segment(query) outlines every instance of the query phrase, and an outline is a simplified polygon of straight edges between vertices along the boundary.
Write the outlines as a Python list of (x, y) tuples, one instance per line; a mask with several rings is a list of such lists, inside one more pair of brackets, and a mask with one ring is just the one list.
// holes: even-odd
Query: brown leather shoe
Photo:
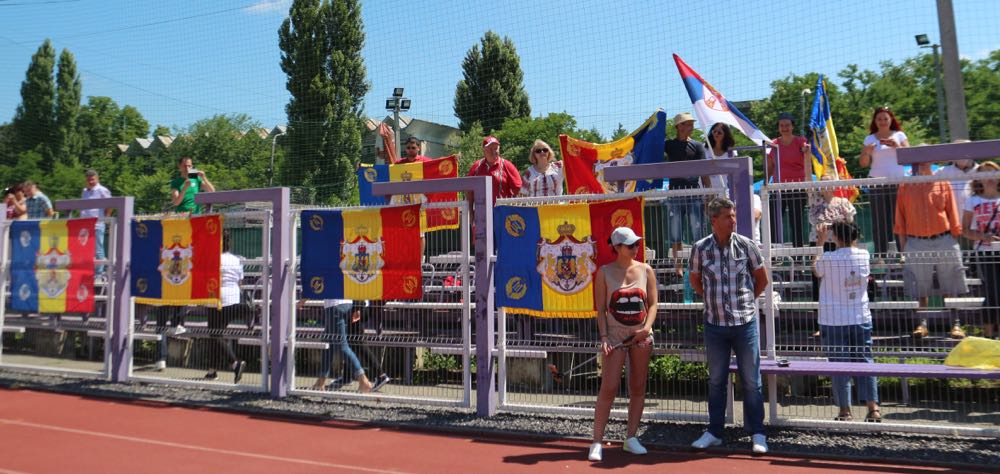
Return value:
[(928, 328), (925, 324), (921, 323), (911, 333), (912, 337), (917, 338), (923, 338), (928, 336), (929, 334)]
[(956, 323), (953, 327), (950, 332), (950, 337), (953, 339), (963, 339), (966, 337), (966, 333), (959, 324)]

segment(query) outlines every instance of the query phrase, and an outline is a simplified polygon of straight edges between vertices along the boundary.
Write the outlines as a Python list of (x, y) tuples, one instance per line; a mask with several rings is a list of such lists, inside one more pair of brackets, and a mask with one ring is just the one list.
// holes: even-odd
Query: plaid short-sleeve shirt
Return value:
[(720, 247), (713, 234), (698, 241), (692, 248), (690, 263), (690, 272), (701, 274), (706, 319), (708, 323), (720, 326), (737, 326), (752, 322), (757, 312), (753, 273), (757, 269), (762, 268), (764, 264), (762, 254), (754, 241), (737, 233), (733, 233), (728, 246)]

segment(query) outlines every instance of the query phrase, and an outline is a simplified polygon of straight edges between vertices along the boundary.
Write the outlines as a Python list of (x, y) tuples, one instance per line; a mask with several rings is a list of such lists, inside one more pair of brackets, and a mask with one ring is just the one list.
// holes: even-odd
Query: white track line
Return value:
[(77, 429), (10, 419), (0, 419), (0, 423), (17, 426), (55, 431), (80, 435), (112, 439), (116, 440), (198, 451), (217, 454), (221, 454), (290, 463), (376, 473), (404, 473), (404, 471), (396, 471), (370, 468), (362, 466), (328, 463), (306, 459), (275, 456), (239, 451), (204, 447), (137, 437), (119, 435), (95, 431)]

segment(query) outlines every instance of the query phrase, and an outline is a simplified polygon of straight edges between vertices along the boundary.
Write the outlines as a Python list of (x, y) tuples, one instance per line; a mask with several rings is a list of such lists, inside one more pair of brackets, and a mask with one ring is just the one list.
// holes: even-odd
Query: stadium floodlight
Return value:
[(404, 92), (404, 88), (402, 87), (395, 87), (393, 91), (393, 97), (402, 97)]
[(386, 99), (386, 111), (393, 111), (394, 123), (394, 128), (393, 126), (395, 147), (397, 155), (401, 152), (400, 147), (400, 128), (399, 111), (409, 111), (411, 104), (411, 100), (407, 98), (403, 97), (404, 87), (394, 87), (392, 97)]
[(928, 35), (926, 34), (917, 34), (919, 35), (915, 35), (915, 39), (918, 46), (925, 46), (930, 45), (930, 41)]

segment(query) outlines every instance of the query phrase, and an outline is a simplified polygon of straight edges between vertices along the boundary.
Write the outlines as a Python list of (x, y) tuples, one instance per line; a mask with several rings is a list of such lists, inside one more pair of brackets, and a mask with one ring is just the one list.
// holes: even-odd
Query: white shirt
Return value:
[(334, 307), (345, 304), (353, 304), (353, 301), (348, 299), (324, 299), (324, 308), (329, 308)]
[[(970, 225), (971, 230), (978, 232), (982, 232), (993, 235), (1000, 235), (1000, 198), (985, 198), (981, 196), (973, 195), (966, 200), (963, 212), (963, 217), (965, 212), (972, 212), (972, 219)], [(975, 240), (974, 245), (975, 250), (989, 250), (993, 248), (990, 244)]]
[(933, 175), (948, 178), (951, 183), (954, 198), (957, 208), (961, 211), (965, 209), (965, 202), (972, 195), (971, 178), (970, 174), (976, 172), (978, 165), (974, 163), (968, 170), (964, 171), (953, 164), (941, 168)]
[(226, 252), (221, 255), (220, 263), (221, 269), (220, 279), (221, 277), (220, 299), (223, 307), (239, 304), (241, 297), (240, 283), (244, 276), (243, 266), (241, 258), (229, 252)]
[(762, 212), (762, 202), (760, 197), (757, 193), (752, 193), (753, 209), (755, 211), (753, 214), (753, 223), (752, 230), (753, 240), (758, 243), (762, 242), (761, 241), (761, 230), (760, 226), (761, 218), (757, 217), (756, 212)]
[(530, 197), (538, 197), (562, 195), (564, 178), (563, 165), (562, 161), (556, 161), (549, 164), (545, 172), (539, 172), (534, 165), (528, 167), (522, 175), (522, 186), (519, 194)]
[[(724, 159), (736, 157), (738, 153), (736, 150), (731, 149), (721, 155), (715, 155), (714, 151), (710, 144), (706, 142), (705, 145), (705, 153), (706, 159), (712, 160), (715, 159)], [(726, 189), (728, 195), (728, 188), (727, 177), (723, 175), (709, 175), (709, 181), (712, 188), (722, 188)]]
[[(865, 138), (863, 145), (867, 146), (871, 144), (875, 144), (871, 159), (871, 167), (869, 173), (869, 177), (901, 177), (906, 176), (906, 167), (898, 164), (897, 157), (897, 149), (881, 144), (873, 133)], [(906, 135), (900, 131), (894, 131), (890, 138), (894, 139), (901, 147), (903, 142), (907, 140)]]
[(815, 264), (817, 277), (822, 277), (819, 296), (819, 325), (844, 326), (871, 323), (871, 315), (868, 303), (867, 284), (870, 271), (868, 250), (852, 247), (846, 247), (822, 254)]
[[(88, 187), (83, 188), (81, 195), (82, 199), (87, 199), (110, 198), (111, 194), (107, 188), (98, 183), (97, 185), (92, 188)], [(80, 217), (93, 217), (98, 219), (95, 225), (95, 229), (99, 230), (103, 229), (105, 225), (102, 214), (102, 209), (86, 209), (79, 212)]]

